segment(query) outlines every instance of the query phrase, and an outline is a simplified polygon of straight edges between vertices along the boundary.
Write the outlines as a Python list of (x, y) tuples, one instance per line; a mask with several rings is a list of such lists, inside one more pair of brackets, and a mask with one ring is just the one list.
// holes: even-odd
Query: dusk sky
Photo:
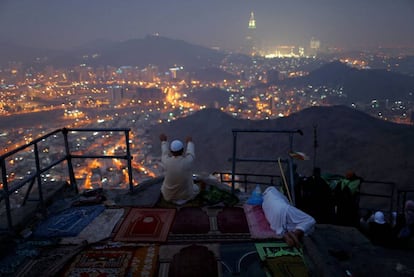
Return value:
[(100, 38), (120, 41), (144, 37), (148, 34), (158, 33), (162, 36), (178, 39), (205, 46), (216, 46), (231, 49), (237, 49), (243, 41), (246, 35), (250, 12), (254, 11), (257, 27), (256, 32), (263, 46), (284, 45), (308, 46), (312, 36), (320, 41), (322, 46), (352, 48), (409, 46), (414, 47), (414, 0), (258, 0), (254, 1), (238, 0), (0, 0), (0, 41), (11, 41), (21, 45), (62, 49), (78, 46)]

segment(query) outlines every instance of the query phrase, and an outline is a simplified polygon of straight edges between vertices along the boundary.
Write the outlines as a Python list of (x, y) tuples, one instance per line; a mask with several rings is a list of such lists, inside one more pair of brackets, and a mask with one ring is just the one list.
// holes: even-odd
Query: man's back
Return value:
[(193, 141), (187, 141), (186, 151), (178, 155), (174, 155), (171, 153), (166, 140), (161, 142), (161, 143), (162, 156), (161, 158), (165, 171), (165, 176), (161, 191), (165, 200), (169, 201), (186, 200), (193, 198), (196, 194), (194, 190), (192, 177), (193, 171), (193, 164), (195, 157), (195, 149)]

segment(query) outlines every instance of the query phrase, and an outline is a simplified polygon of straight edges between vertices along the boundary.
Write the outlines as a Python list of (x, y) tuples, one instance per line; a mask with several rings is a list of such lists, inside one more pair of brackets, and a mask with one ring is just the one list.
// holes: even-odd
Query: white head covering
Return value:
[(170, 146), (170, 150), (173, 152), (177, 152), (183, 149), (183, 143), (179, 140), (175, 140), (171, 142)]
[(381, 211), (377, 211), (376, 213), (375, 211), (374, 218), (374, 222), (375, 222), (379, 224), (384, 224), (385, 222), (384, 215)]

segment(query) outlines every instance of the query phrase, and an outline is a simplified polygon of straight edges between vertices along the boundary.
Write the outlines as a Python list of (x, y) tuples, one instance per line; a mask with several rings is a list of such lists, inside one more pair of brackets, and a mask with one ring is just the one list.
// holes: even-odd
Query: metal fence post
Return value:
[(44, 204), (42, 188), (41, 171), (39, 157), (38, 146), (36, 142), (34, 145), (35, 162), (36, 170), (36, 177), (38, 185), (39, 197), (39, 201), (42, 209), (44, 208)]
[(235, 185), (235, 181), (236, 163), (236, 151), (237, 145), (236, 147), (237, 141), (237, 132), (233, 131), (233, 148), (232, 165), (232, 179), (231, 181), (232, 185), (231, 190), (234, 195)]
[(129, 140), (129, 131), (131, 130), (125, 130), (126, 147), (127, 157), (128, 170), (129, 182), (130, 191), (132, 194), (133, 190), (133, 185), (132, 170), (132, 166), (131, 162), (132, 158), (130, 151)]
[(64, 141), (66, 154), (66, 158), (68, 165), (68, 169), (70, 181), (70, 184), (77, 194), (78, 193), (78, 189), (75, 178), (74, 173), (72, 161), (72, 156), (71, 156), (69, 144), (68, 139), (68, 134), (69, 130), (66, 128), (65, 127), (62, 131), (62, 133), (64, 137)]
[(13, 229), (11, 213), (10, 204), (8, 184), (7, 179), (5, 159), (1, 159), (2, 178), (3, 184), (3, 191), (6, 209), (6, 213), (8, 225), (9, 232), (10, 231)]

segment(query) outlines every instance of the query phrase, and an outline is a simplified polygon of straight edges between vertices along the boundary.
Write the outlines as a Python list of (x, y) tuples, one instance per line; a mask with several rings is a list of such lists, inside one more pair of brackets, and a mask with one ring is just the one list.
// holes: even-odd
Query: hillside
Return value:
[(0, 63), (6, 63), (12, 61), (17, 61), (30, 64), (34, 62), (38, 56), (43, 58), (36, 63), (43, 63), (46, 65), (52, 65), (56, 67), (68, 67), (78, 65), (84, 63), (90, 66), (135, 66), (144, 67), (150, 64), (158, 66), (163, 69), (179, 65), (187, 68), (199, 68), (217, 65), (224, 58), (224, 54), (206, 47), (191, 44), (181, 40), (177, 40), (158, 36), (148, 36), (141, 39), (133, 39), (117, 42), (98, 40), (71, 50), (61, 51), (41, 50), (24, 47), (20, 47), (3, 43), (0, 43)]
[[(318, 107), (309, 108), (285, 118), (263, 121), (239, 120), (215, 109), (208, 109), (200, 111), (192, 115), (167, 124), (162, 124), (154, 127), (150, 132), (153, 142), (154, 155), (160, 155), (158, 135), (164, 131), (170, 140), (177, 138), (184, 139), (187, 135), (191, 135), (195, 143), (197, 156), (196, 171), (206, 173), (217, 171), (231, 170), (231, 164), (228, 160), (232, 155), (232, 128), (251, 129), (303, 130), (303, 137), (296, 133), (293, 138), (293, 150), (304, 152), (311, 158), (306, 161), (298, 161), (298, 171), (301, 175), (308, 176), (312, 173), (314, 154), (314, 126), (316, 126), (318, 147), (316, 151), (316, 166), (321, 167), (323, 173), (345, 174), (349, 169), (368, 180), (395, 181), (399, 187), (412, 186), (414, 174), (414, 129), (410, 126), (400, 125), (379, 120), (356, 110), (342, 106)], [(238, 157), (259, 157), (268, 159), (287, 158), (289, 141), (289, 137), (281, 134), (241, 134), (238, 138)], [(276, 164), (239, 163), (236, 172), (272, 173), (277, 174), (275, 170)]]
[(367, 69), (361, 70), (350, 67), (338, 61), (328, 63), (313, 71), (307, 76), (287, 80), (282, 83), (288, 86), (294, 86), (298, 87), (311, 85), (316, 87), (321, 86), (326, 86), (336, 88), (343, 88), (343, 92), (347, 95), (349, 103), (361, 101), (368, 102), (374, 99), (407, 100), (413, 101), (413, 96), (411, 92), (414, 86), (414, 77), (398, 73), (380, 69)]

